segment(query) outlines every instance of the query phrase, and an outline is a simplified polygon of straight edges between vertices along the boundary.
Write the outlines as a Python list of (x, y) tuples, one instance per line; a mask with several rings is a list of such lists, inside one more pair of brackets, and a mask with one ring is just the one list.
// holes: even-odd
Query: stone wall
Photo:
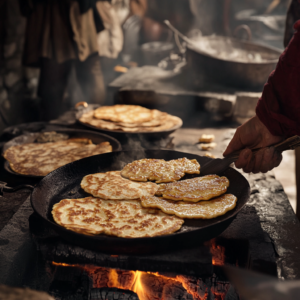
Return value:
[(38, 116), (36, 94), (36, 90), (38, 82), (38, 69), (24, 68), (22, 65), (22, 54), (24, 41), (24, 37), (26, 25), (26, 19), (21, 15), (19, 7), (18, 0), (0, 0), (0, 75), (0, 134), (5, 127), (25, 122), (34, 121), (38, 120)]

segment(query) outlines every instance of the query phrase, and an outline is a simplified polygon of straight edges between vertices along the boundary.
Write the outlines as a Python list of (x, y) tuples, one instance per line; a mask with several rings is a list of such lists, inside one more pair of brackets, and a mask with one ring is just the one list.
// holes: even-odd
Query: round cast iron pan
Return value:
[[(147, 253), (160, 252), (180, 246), (188, 247), (216, 237), (228, 227), (239, 211), (243, 208), (250, 196), (250, 187), (248, 181), (236, 170), (229, 168), (222, 175), (226, 175), (230, 182), (230, 186), (227, 192), (234, 194), (238, 199), (236, 207), (222, 216), (208, 220), (194, 219), (186, 220), (182, 227), (179, 231), (172, 234), (161, 236), (148, 238), (121, 238), (104, 235), (90, 236), (81, 234), (65, 229), (54, 222), (51, 213), (53, 205), (63, 199), (68, 198), (79, 198), (90, 196), (80, 188), (80, 182), (85, 175), (101, 172), (120, 170), (128, 163), (141, 158), (153, 158), (169, 160), (185, 157), (189, 159), (197, 159), (200, 165), (211, 159), (209, 158), (181, 152), (165, 150), (146, 150), (144, 151), (125, 151), (108, 153), (82, 159), (66, 165), (55, 170), (43, 178), (35, 188), (31, 196), (31, 204), (36, 213), (45, 220), (47, 224), (55, 230), (61, 237), (74, 244), (87, 248), (113, 254), (143, 254)], [(187, 175), (183, 179), (195, 177), (200, 175)]]
[[(91, 139), (94, 144), (98, 144), (107, 141), (111, 144), (113, 151), (119, 151), (122, 149), (119, 141), (114, 138), (104, 134), (92, 131), (73, 129), (63, 128), (61, 129), (57, 129), (51, 130), (59, 133), (63, 133), (69, 135), (69, 138), (86, 138)], [(5, 151), (9, 148), (13, 146), (21, 145), (27, 143), (32, 143), (36, 140), (40, 133), (30, 133), (21, 135), (5, 143), (3, 147), (2, 154), (3, 155)], [(5, 170), (14, 175), (33, 178), (43, 178), (44, 176), (25, 175), (14, 172), (10, 167), (9, 162), (5, 159), (4, 166)], [(41, 131), (44, 132), (50, 131), (49, 130), (45, 130)]]
[(127, 137), (128, 138), (132, 137), (139, 136), (148, 140), (153, 139), (158, 139), (165, 138), (175, 131), (181, 127), (182, 127), (182, 123), (175, 126), (174, 127), (167, 130), (152, 132), (129, 132), (114, 130), (109, 130), (103, 129), (84, 123), (79, 120), (82, 115), (87, 112), (91, 110), (93, 108), (86, 107), (88, 108), (82, 109), (76, 114), (76, 118), (78, 122), (84, 126), (91, 128), (98, 131), (112, 136), (118, 139), (122, 140)]

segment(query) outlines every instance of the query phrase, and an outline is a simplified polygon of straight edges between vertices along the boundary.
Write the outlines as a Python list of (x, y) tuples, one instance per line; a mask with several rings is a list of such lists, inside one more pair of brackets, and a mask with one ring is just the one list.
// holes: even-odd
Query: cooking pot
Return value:
[[(187, 73), (190, 81), (194, 86), (198, 85), (199, 78), (204, 78), (208, 81), (212, 81), (224, 85), (228, 85), (237, 88), (246, 89), (261, 90), (266, 82), (270, 73), (274, 70), (278, 61), (281, 51), (275, 48), (259, 45), (246, 41), (242, 41), (234, 38), (219, 36), (198, 37), (198, 38), (191, 43), (187, 44), (186, 56), (187, 64)], [(204, 51), (205, 47), (209, 48)]]
[(185, 36), (172, 26), (168, 20), (164, 20), (165, 24), (176, 34), (182, 38), (187, 44), (186, 56), (187, 64), (187, 74), (188, 82), (197, 87), (200, 81), (210, 82), (212, 81), (224, 85), (228, 85), (236, 88), (261, 89), (267, 80), (270, 73), (274, 70), (279, 57), (281, 53), (279, 49), (252, 43), (248, 41), (242, 41), (234, 38), (221, 36), (204, 36), (193, 38), (189, 38)]

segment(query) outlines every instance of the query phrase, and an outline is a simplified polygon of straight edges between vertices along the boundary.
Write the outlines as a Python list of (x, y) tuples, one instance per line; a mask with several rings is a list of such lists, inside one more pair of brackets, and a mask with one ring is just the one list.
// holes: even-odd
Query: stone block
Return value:
[(0, 87), (0, 104), (4, 102), (4, 101), (8, 99), (8, 95), (6, 90), (5, 89), (1, 89)]
[(261, 96), (261, 93), (249, 92), (239, 92), (241, 93), (236, 93), (236, 103), (234, 111), (234, 116), (236, 120), (240, 123), (242, 123), (246, 120), (256, 115), (255, 109), (258, 101)]
[(14, 43), (5, 44), (3, 48), (4, 48), (3, 51), (4, 58), (8, 58), (13, 56), (15, 53), (17, 49), (17, 45), (15, 41)]
[(8, 111), (11, 107), (11, 105), (8, 99), (4, 100), (4, 102), (2, 103), (2, 107), (6, 110)]
[(40, 70), (38, 68), (34, 68), (26, 67), (24, 68), (25, 72), (25, 76), (27, 80), (29, 80), (33, 78), (34, 78), (38, 79), (39, 77)]
[[(206, 98), (204, 104), (204, 106), (207, 111), (211, 113), (220, 115), (224, 117), (231, 117), (233, 113), (236, 101), (236, 97), (235, 95), (216, 93), (201, 93), (201, 96), (205, 96), (202, 98)], [(206, 94), (208, 95), (203, 95)]]
[(6, 87), (11, 88), (18, 82), (21, 81), (22, 77), (20, 73), (21, 72), (11, 72), (13, 71), (9, 72), (9, 73), (5, 75), (4, 82), (6, 86)]

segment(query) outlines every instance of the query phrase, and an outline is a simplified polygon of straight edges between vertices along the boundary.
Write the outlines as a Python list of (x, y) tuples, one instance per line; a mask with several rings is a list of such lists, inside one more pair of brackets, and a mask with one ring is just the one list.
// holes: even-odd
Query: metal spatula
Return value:
[[(242, 150), (233, 153), (222, 159), (214, 159), (201, 166), (200, 170), (200, 174), (203, 175), (215, 174), (219, 174), (225, 171), (230, 165), (231, 164), (237, 160)], [(289, 138), (282, 142), (273, 146), (280, 153), (286, 150), (291, 150), (296, 148), (300, 146), (300, 137), (298, 136), (294, 136), (290, 138)], [(257, 149), (252, 149), (252, 153), (255, 155), (258, 151), (262, 149), (263, 148), (255, 148)]]

